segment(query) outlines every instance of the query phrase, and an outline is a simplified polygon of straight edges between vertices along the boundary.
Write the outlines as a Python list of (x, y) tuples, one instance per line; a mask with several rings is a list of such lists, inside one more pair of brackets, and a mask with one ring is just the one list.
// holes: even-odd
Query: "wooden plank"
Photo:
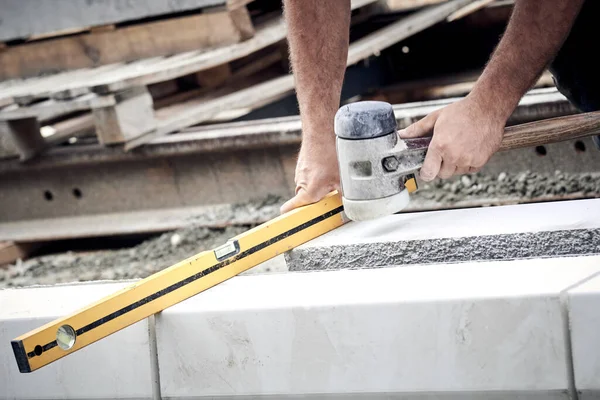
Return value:
[(13, 103), (13, 101), (14, 101), (12, 97), (3, 97), (5, 98), (0, 98), (0, 108), (2, 108), (9, 105)]
[(160, 82), (156, 84), (148, 86), (148, 89), (153, 99), (157, 99), (166, 97), (174, 94), (179, 91), (179, 86), (176, 80), (170, 80), (168, 81)]
[(7, 79), (63, 70), (98, 66), (112, 63), (183, 52), (198, 49), (235, 43), (241, 40), (241, 34), (228, 11), (195, 15), (130, 26), (113, 31), (86, 34), (20, 45), (11, 47), (0, 53), (0, 79)]
[(5, 265), (11, 264), (18, 260), (24, 260), (34, 251), (39, 247), (39, 244), (29, 243), (17, 243), (10, 241), (6, 241), (4, 242), (0, 242), (0, 267), (7, 266)]
[[(433, 79), (413, 81), (394, 85), (380, 89), (373, 97), (366, 96), (365, 100), (369, 99), (373, 100), (377, 98), (388, 102), (396, 104), (461, 96), (468, 94), (475, 85), (480, 73), (478, 71), (469, 73), (462, 75), (455, 75)], [(533, 88), (551, 87), (555, 85), (551, 74), (546, 70), (535, 84)]]
[(136, 87), (113, 96), (115, 100), (116, 104), (112, 106), (93, 108), (92, 113), (97, 136), (101, 144), (107, 145), (108, 144), (121, 143), (154, 129), (156, 125), (154, 114), (152, 97), (146, 87)]
[(2, 24), (0, 24), (0, 42), (60, 31), (85, 28), (101, 25), (132, 21), (155, 16), (164, 15), (202, 8), (218, 6), (225, 4), (225, 0), (194, 0), (176, 1), (154, 0), (103, 0), (87, 1), (75, 0), (40, 1), (2, 0)]
[(246, 41), (223, 47), (203, 52), (194, 52), (194, 56), (180, 61), (153, 66), (149, 66), (139, 71), (131, 71), (121, 74), (115, 74), (104, 82), (94, 86), (93, 90), (98, 93), (108, 93), (135, 86), (147, 85), (166, 80), (173, 79), (217, 66), (246, 56), (286, 38), (287, 31), (283, 19), (279, 19), (266, 23), (258, 29), (254, 37)]
[(477, 0), (472, 3), (460, 9), (453, 13), (447, 18), (447, 22), (451, 22), (459, 19), (464, 17), (489, 5), (496, 0)]
[[(53, 132), (45, 141), (53, 144), (62, 142), (72, 137), (93, 134), (95, 130), (93, 116), (89, 113), (83, 115), (70, 118), (52, 125), (43, 127), (48, 132)], [(156, 84), (148, 88), (154, 99), (155, 109), (160, 109), (178, 103), (184, 102), (190, 99), (205, 96), (211, 91), (205, 88), (189, 90), (184, 92), (177, 92), (177, 86), (175, 80), (170, 80)], [(280, 52), (274, 51), (237, 69), (230, 77), (228, 81), (228, 85), (232, 85), (238, 83), (243, 79), (248, 77), (261, 71), (280, 61), (283, 55)], [(244, 115), (252, 110), (252, 108), (229, 110), (217, 114), (209, 121), (219, 121), (231, 119), (233, 116), (238, 117)], [(282, 97), (281, 96), (268, 99), (265, 105)], [(262, 104), (257, 103), (259, 108)]]
[(83, 26), (81, 27), (76, 27), (38, 34), (35, 34), (27, 37), (26, 42), (29, 42), (53, 38), (60, 36), (64, 36), (76, 34), (88, 31), (90, 27)]
[[(49, 97), (50, 93), (60, 90), (65, 86), (71, 85), (80, 78), (87, 80), (88, 75), (97, 73), (95, 69), (85, 68), (74, 71), (68, 71), (46, 76), (35, 77), (23, 79), (13, 79), (0, 82), (0, 99), (4, 102), (8, 101), (13, 102), (17, 99), (21, 99), (20, 104), (26, 103), (23, 99), (29, 95), (33, 99)], [(99, 67), (103, 69), (111, 69), (122, 64), (116, 64)]]
[(38, 98), (49, 97), (62, 100), (70, 99), (91, 91), (90, 87), (96, 82), (101, 82), (107, 76), (111, 76), (125, 70), (136, 70), (142, 68), (147, 65), (152, 65), (162, 62), (166, 58), (162, 56), (158, 56), (134, 61), (129, 63), (115, 63), (85, 70), (89, 71), (84, 74), (78, 74), (79, 70), (68, 71), (65, 75), (68, 80), (67, 82), (61, 82), (60, 86), (57, 85), (49, 86), (45, 84), (44, 90), (38, 90), (29, 95)]
[(419, 8), (435, 4), (439, 4), (448, 0), (380, 0), (379, 5), (386, 11), (394, 11), (392, 12), (401, 11), (405, 11)]
[(90, 28), (90, 32), (93, 33), (97, 33), (109, 31), (114, 31), (116, 28), (117, 27), (113, 24), (106, 24), (108, 25), (95, 26)]
[(49, 125), (42, 127), (42, 131), (52, 132), (45, 139), (48, 144), (52, 145), (59, 144), (68, 140), (72, 137), (77, 137), (87, 135), (94, 135), (95, 133), (94, 119), (91, 113), (87, 113), (82, 115), (64, 120), (51, 125)]
[(7, 121), (0, 121), (0, 136), (10, 138), (14, 146), (20, 157), (20, 161), (26, 161), (32, 159), (46, 148), (46, 143), (41, 135), (39, 123), (36, 118), (24, 118)]
[[(74, 98), (90, 92), (89, 87), (89, 83), (93, 82), (93, 78), (105, 72), (111, 72), (123, 67), (123, 63), (116, 63), (93, 68), (84, 68), (50, 76), (45, 79), (39, 81), (35, 84), (27, 87), (16, 88), (13, 92), (13, 99), (18, 103), (22, 105), (26, 105), (39, 99), (53, 98), (63, 100)], [(86, 85), (78, 84), (81, 82), (89, 82)]]
[[(132, 140), (125, 145), (125, 150), (131, 150), (157, 137), (163, 136), (189, 126), (206, 121), (221, 112), (229, 109), (250, 107), (254, 104), (264, 102), (265, 99), (273, 98), (292, 91), (295, 86), (293, 75), (279, 77), (216, 99), (208, 101), (201, 99), (195, 99), (184, 105), (178, 105), (178, 114), (160, 122), (156, 130)], [(347, 65), (351, 65), (372, 55), (377, 54), (384, 49), (436, 23), (444, 20), (449, 15), (474, 0), (454, 0), (447, 3), (415, 13), (368, 35), (350, 45), (348, 54)]]
[(19, 157), (19, 154), (16, 145), (11, 135), (8, 134), (7, 129), (3, 128), (3, 124), (6, 122), (0, 122), (0, 160), (10, 159)]
[(26, 107), (14, 107), (10, 106), (0, 112), (0, 121), (7, 121), (26, 118), (36, 118), (41, 121), (53, 119), (63, 115), (69, 114), (73, 112), (89, 110), (94, 106), (98, 107), (115, 105), (115, 101), (109, 96), (99, 96), (93, 93), (89, 93), (73, 100), (63, 101), (52, 99)]
[(247, 40), (254, 36), (255, 32), (254, 26), (247, 9), (245, 6), (244, 6), (233, 9), (229, 11), (230, 15), (234, 24), (237, 28), (240, 33), (242, 40)]
[(438, 23), (445, 20), (449, 15), (475, 0), (452, 0), (433, 7), (430, 7), (412, 14), (353, 43), (349, 52), (347, 65), (351, 65), (392, 45), (405, 39)]
[(245, 6), (251, 2), (253, 1), (251, 0), (226, 0), (226, 7), (230, 10), (237, 9)]
[(215, 88), (220, 86), (224, 84), (231, 76), (231, 70), (229, 64), (223, 64), (206, 70), (198, 71), (195, 75), (195, 79), (198, 84), (203, 87), (208, 88)]
[[(95, 85), (94, 91), (100, 93), (108, 93), (134, 86), (146, 85), (187, 75), (214, 67), (241, 58), (285, 39), (287, 34), (286, 24), (282, 17), (266, 22), (257, 28), (254, 37), (243, 42), (204, 52), (198, 53), (193, 57), (171, 64), (166, 63), (161, 65), (147, 67), (142, 70), (120, 75), (116, 74), (111, 77), (101, 84)], [(352, 9), (363, 7), (378, 0), (352, 0), (351, 5)]]

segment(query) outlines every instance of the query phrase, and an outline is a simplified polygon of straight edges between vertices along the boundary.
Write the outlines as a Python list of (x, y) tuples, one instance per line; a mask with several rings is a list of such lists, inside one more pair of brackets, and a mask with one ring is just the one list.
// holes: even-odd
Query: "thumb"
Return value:
[(398, 131), (399, 136), (404, 139), (421, 137), (425, 136), (433, 131), (436, 122), (439, 115), (439, 109), (429, 114), (420, 120), (410, 125), (404, 129)]
[[(292, 210), (299, 207), (317, 202), (324, 198), (331, 190), (328, 190), (328, 187), (324, 187), (320, 188), (314, 193), (310, 193), (301, 186), (297, 191), (296, 195), (281, 206), (280, 210), (281, 214), (283, 214)], [(333, 185), (333, 190), (339, 190), (339, 185)]]
[(294, 209), (314, 202), (313, 197), (304, 188), (300, 188), (294, 197), (289, 200), (282, 205), (280, 209), (281, 214), (286, 213)]

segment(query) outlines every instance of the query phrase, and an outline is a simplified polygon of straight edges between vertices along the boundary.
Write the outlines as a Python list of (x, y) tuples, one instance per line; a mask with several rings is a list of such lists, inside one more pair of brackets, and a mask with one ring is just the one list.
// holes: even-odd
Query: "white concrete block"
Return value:
[(124, 287), (127, 283), (90, 283), (82, 284), (20, 289), (11, 289), (0, 290), (0, 399), (112, 399), (117, 398), (140, 399), (152, 398), (148, 325), (145, 319), (98, 342), (90, 345), (70, 355), (31, 373), (23, 374), (19, 372), (10, 344), (11, 340), (33, 329), (85, 306)]
[(373, 266), (386, 266), (451, 262), (461, 262), (475, 260), (497, 260), (595, 254), (600, 254), (600, 199), (569, 201), (467, 209), (448, 210), (417, 213), (403, 213), (376, 220), (349, 223), (292, 250), (285, 256), (290, 270), (301, 270), (355, 268), (359, 262)]
[(316, 398), (337, 398), (343, 394), (362, 399), (389, 398), (481, 398), (490, 399), (521, 398), (568, 399), (569, 385), (564, 313), (560, 298), (560, 292), (600, 270), (600, 257), (579, 257), (564, 259), (527, 260), (343, 271), (298, 273), (237, 277), (166, 310), (157, 317), (157, 342), (163, 398), (202, 398), (271, 395), (275, 398), (299, 398), (310, 393)]
[(600, 275), (576, 287), (568, 292), (568, 303), (575, 382), (577, 389), (580, 394), (579, 400), (600, 399)]

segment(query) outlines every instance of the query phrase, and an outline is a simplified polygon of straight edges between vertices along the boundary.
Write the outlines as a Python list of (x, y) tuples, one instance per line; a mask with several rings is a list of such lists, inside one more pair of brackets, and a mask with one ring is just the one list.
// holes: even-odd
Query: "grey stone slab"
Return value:
[(548, 203), (414, 213), (404, 213), (366, 222), (352, 222), (296, 248), (287, 254), (286, 259), (290, 270), (349, 269), (424, 264), (566, 256), (600, 254), (600, 199), (590, 199)]
[(164, 311), (156, 319), (157, 342), (162, 396), (169, 399), (200, 398), (272, 398), (431, 399), (569, 399), (571, 385), (564, 309), (560, 296), (564, 290), (600, 271), (600, 256), (568, 259), (545, 259), (492, 262), (473, 262), (455, 265), (296, 273), (236, 277)]
[(20, 373), (10, 346), (10, 341), (59, 317), (66, 315), (125, 287), (127, 283), (96, 283), (90, 284), (63, 285), (48, 287), (36, 287), (24, 289), (10, 289), (0, 290), (0, 399), (113, 399), (117, 398), (140, 399), (153, 399), (148, 329), (148, 325), (146, 319), (134, 324), (98, 342), (92, 344), (68, 356), (30, 373)]
[(575, 383), (580, 400), (593, 400), (600, 399), (600, 275), (568, 291), (568, 305)]

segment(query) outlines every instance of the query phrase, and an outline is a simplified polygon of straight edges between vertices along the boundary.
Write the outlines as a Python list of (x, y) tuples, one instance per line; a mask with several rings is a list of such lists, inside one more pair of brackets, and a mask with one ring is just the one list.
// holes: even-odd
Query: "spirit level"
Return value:
[(319, 202), (296, 209), (233, 238), (223, 245), (211, 251), (205, 251), (141, 280), (70, 315), (56, 320), (14, 339), (11, 343), (20, 372), (24, 373), (36, 370), (147, 317), (199, 293), (261, 263), (338, 227), (346, 222), (340, 195), (336, 192), (332, 192)]

